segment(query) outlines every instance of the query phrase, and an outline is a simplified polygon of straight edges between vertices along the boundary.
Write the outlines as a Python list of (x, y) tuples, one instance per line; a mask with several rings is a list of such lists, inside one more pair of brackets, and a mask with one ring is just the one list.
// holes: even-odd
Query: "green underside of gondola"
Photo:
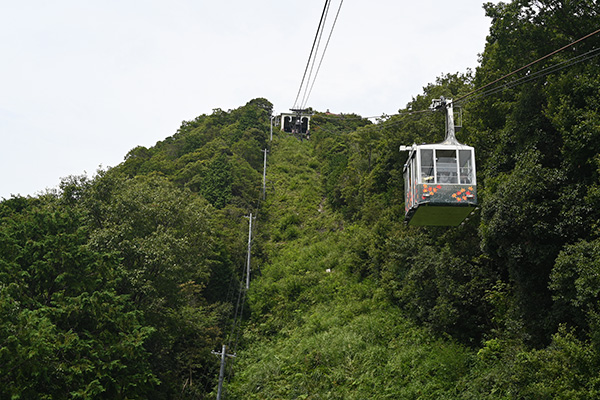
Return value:
[(458, 226), (474, 209), (476, 205), (467, 205), (467, 204), (459, 206), (455, 205), (437, 205), (421, 204), (416, 209), (408, 221), (408, 225), (417, 226)]

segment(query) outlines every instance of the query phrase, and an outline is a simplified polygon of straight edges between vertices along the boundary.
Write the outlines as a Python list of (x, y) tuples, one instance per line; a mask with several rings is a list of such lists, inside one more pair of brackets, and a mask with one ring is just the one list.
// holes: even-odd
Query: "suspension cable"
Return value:
[(324, 30), (327, 19), (331, 2), (331, 0), (327, 3), (327, 9), (325, 13), (325, 18), (323, 19), (323, 23), (315, 50), (310, 69), (308, 76), (306, 80), (306, 85), (304, 88), (304, 93), (302, 97), (302, 101), (298, 104), (300, 109), (304, 108), (305, 101), (313, 72), (317, 58), (317, 54), (319, 53), (319, 48), (321, 43)]
[[(600, 48), (593, 49), (583, 54), (576, 56), (552, 66), (543, 69), (500, 86), (489, 88), (491, 86), (509, 77), (568, 48), (599, 33), (600, 29), (584, 36), (560, 48), (501, 77), (454, 100), (454, 103), (464, 102), (469, 98), (480, 92), (482, 92), (468, 101), (492, 95), (502, 91), (510, 89), (533, 80), (562, 70), (576, 64), (600, 55)], [(333, 115), (324, 115), (323, 117), (327, 119), (333, 119), (337, 118), (344, 119), (371, 119), (398, 116), (405, 116), (430, 112), (430, 110), (419, 110), (417, 111), (400, 112), (395, 114), (367, 117), (355, 116)], [(386, 120), (381, 122), (381, 126), (386, 125), (388, 126), (397, 124), (400, 121), (394, 121)]]
[(558, 72), (571, 66), (588, 60), (600, 55), (600, 48), (596, 48), (583, 54), (564, 61), (558, 64), (545, 68), (530, 75), (525, 76), (500, 86), (494, 87), (467, 99), (466, 102), (471, 101), (479, 98), (483, 98), (510, 89), (556, 72)]
[(485, 85), (470, 92), (459, 98), (454, 100), (456, 102), (463, 100), (482, 90), (503, 80), (525, 69), (562, 51), (596, 34), (600, 33), (600, 29), (595, 31), (560, 48), (552, 52), (509, 73)]
[[(310, 84), (310, 89), (307, 96), (305, 92), (305, 96), (303, 99), (302, 106), (299, 108), (305, 108), (306, 104), (314, 86), (317, 76), (319, 72), (326, 52), (334, 30), (343, 2), (343, 0), (341, 0), (331, 29), (324, 49), (321, 55), (321, 58), (318, 65), (317, 70), (314, 77), (311, 86)], [(310, 77), (309, 80), (310, 82)]]
[(296, 108), (306, 77), (314, 51), (324, 23), (329, 5), (330, 0), (325, 0), (325, 4), (322, 13), (321, 17), (313, 43), (311, 50), (304, 73), (294, 104), (294, 108)]
[[(479, 98), (486, 97), (515, 87), (533, 80), (562, 70), (575, 64), (583, 62), (600, 55), (600, 48), (596, 48), (589, 51), (533, 73), (510, 82), (503, 85), (490, 88), (489, 87), (513, 75), (564, 50), (590, 37), (600, 33), (599, 29), (558, 49), (491, 82), (468, 93), (454, 100), (455, 104), (464, 102), (470, 97), (469, 101)], [(357, 117), (329, 115), (324, 118), (363, 118), (367, 119), (382, 118), (385, 116), (361, 117)], [(415, 113), (419, 113), (419, 110), (413, 112), (384, 115), (388, 117)], [(471, 97), (478, 93), (479, 94), (471, 99)], [(424, 113), (429, 110), (423, 110)]]

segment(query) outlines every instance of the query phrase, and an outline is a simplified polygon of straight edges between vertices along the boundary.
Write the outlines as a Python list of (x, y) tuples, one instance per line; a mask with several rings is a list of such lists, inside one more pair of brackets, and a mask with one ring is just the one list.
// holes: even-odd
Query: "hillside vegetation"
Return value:
[[(442, 141), (445, 121), (440, 113), (410, 113), (427, 109), (434, 98), (458, 99), (506, 74), (596, 30), (599, 8), (595, 1), (516, 1), (483, 6), (493, 23), (477, 71), (441, 75), (395, 115), (373, 122), (354, 114), (314, 113), (308, 142), (277, 131), (272, 142), (268, 139), (273, 104), (260, 97), (234, 110), (217, 110), (182, 123), (178, 132), (150, 148), (138, 147), (129, 152), (122, 164), (91, 177), (66, 177), (58, 189), (35, 197), (14, 197), (0, 202), (0, 398), (215, 399), (220, 360), (210, 353), (225, 344), (238, 357), (228, 360), (224, 398), (247, 399), (592, 399), (600, 397), (600, 97), (599, 34), (584, 40), (461, 102), (463, 119), (457, 140), (476, 147), (479, 209), (460, 227), (407, 227), (404, 222), (402, 171), (406, 156), (398, 146)], [(256, 216), (253, 232), (251, 285), (244, 291), (249, 212)], [(268, 149), (266, 198), (262, 200), (263, 149)]]

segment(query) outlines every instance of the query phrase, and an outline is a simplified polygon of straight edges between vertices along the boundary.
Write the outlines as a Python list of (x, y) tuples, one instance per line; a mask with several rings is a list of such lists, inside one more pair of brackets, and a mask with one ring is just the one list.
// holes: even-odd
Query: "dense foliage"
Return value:
[(219, 346), (229, 329), (244, 252), (243, 244), (245, 237), (241, 217), (258, 198), (261, 166), (260, 151), (267, 137), (271, 104), (263, 99), (257, 99), (240, 108), (229, 112), (218, 110), (185, 123), (176, 134), (150, 149), (139, 147), (129, 152), (124, 163), (108, 171), (99, 171), (95, 178), (69, 177), (64, 179), (59, 189), (34, 198), (15, 197), (0, 202), (0, 398), (154, 398), (202, 398), (213, 391), (218, 374), (218, 365), (211, 351)]
[[(440, 76), (395, 115), (372, 122), (354, 114), (315, 113), (308, 142), (277, 132), (273, 142), (267, 141), (272, 105), (260, 97), (235, 110), (220, 110), (183, 123), (177, 133), (152, 147), (131, 149), (123, 163), (92, 178), (66, 177), (59, 189), (33, 198), (14, 197), (0, 202), (0, 398), (213, 398), (220, 366), (211, 351), (234, 341), (237, 359), (228, 361), (227, 399), (358, 399), (595, 399), (600, 395), (600, 67), (595, 51), (600, 47), (600, 34), (590, 37), (486, 90), (470, 94), (475, 90), (597, 29), (599, 8), (596, 1), (517, 0), (483, 6), (493, 23), (477, 70)], [(398, 151), (399, 145), (442, 141), (444, 121), (440, 113), (420, 113), (439, 97), (461, 99), (463, 120), (457, 139), (476, 148), (480, 208), (459, 228), (405, 226), (402, 170), (406, 155)], [(237, 291), (243, 279), (249, 212), (258, 213), (252, 252), (252, 283), (248, 293)], [(262, 152), (269, 148), (267, 198), (261, 202)], [(233, 330), (243, 316), (242, 335)]]

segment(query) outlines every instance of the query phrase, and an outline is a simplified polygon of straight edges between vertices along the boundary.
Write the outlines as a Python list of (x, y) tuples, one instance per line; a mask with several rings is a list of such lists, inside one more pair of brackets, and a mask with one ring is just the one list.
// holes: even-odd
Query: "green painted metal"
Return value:
[(466, 204), (462, 206), (452, 205), (437, 205), (421, 204), (416, 209), (409, 221), (407, 225), (416, 226), (457, 226), (464, 221), (475, 208), (475, 206)]

